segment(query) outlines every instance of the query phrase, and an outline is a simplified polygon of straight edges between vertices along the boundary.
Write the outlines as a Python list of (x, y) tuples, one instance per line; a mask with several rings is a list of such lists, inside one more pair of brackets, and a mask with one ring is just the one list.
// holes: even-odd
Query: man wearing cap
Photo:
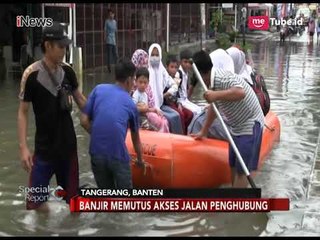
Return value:
[[(66, 52), (66, 48), (72, 41), (66, 36), (62, 25), (54, 21), (53, 26), (44, 28), (42, 37), (41, 48), (44, 55), (42, 59), (32, 64), (24, 71), (21, 82), (19, 98), (20, 102), (18, 113), (18, 125), (19, 145), (21, 162), (23, 167), (29, 174), (29, 185), (30, 191), (27, 196), (27, 210), (34, 209), (48, 211), (49, 209), (47, 204), (45, 204), (51, 194), (46, 191), (42, 191), (44, 187), (48, 187), (50, 180), (54, 173), (56, 175), (57, 185), (63, 188), (67, 194), (63, 197), (68, 204), (71, 197), (77, 194), (79, 182), (77, 147), (77, 142), (73, 122), (70, 111), (63, 108), (61, 104), (61, 89), (67, 89), (70, 93), (67, 99), (73, 98), (80, 109), (84, 107), (87, 99), (82, 95), (78, 89), (78, 84), (75, 72), (70, 66), (62, 62)], [(31, 102), (32, 103), (35, 120), (36, 129), (35, 138), (35, 147), (33, 157), (28, 147), (27, 142), (28, 110)]]

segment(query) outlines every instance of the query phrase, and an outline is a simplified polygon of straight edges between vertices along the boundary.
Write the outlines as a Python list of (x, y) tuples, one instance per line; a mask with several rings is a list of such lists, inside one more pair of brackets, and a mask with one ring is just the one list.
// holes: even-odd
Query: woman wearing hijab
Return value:
[[(234, 46), (233, 46), (226, 50), (233, 60), (234, 64), (235, 72), (237, 74), (246, 80), (253, 89), (255, 93), (259, 100), (259, 102), (265, 116), (269, 112), (270, 108), (270, 97), (265, 85), (264, 81), (262, 76), (255, 71), (254, 71), (252, 67), (246, 63), (246, 57), (244, 52), (238, 48)], [(255, 82), (252, 81), (255, 80)]]
[(229, 71), (233, 73), (235, 72), (235, 68), (234, 65), (233, 60), (226, 51), (220, 48), (219, 48), (209, 54), (213, 64), (213, 67), (217, 69), (223, 69)]
[[(233, 73), (234, 73), (234, 65), (233, 60), (228, 54), (226, 51), (220, 48), (219, 48), (209, 54), (210, 57), (212, 61), (214, 67), (218, 69), (222, 69), (227, 70)], [(198, 81), (198, 80), (196, 77), (191, 80), (192, 90), (188, 93), (188, 97), (190, 97)]]
[[(148, 62), (149, 56), (148, 58), (148, 53), (142, 49), (137, 49), (134, 53), (131, 59), (132, 62), (138, 70), (140, 68), (148, 68)], [(169, 124), (166, 118), (153, 112), (148, 112), (147, 114), (148, 120), (154, 123), (161, 133), (162, 132), (169, 132)], [(155, 101), (154, 96), (149, 83), (146, 88), (145, 92), (147, 95), (147, 102), (148, 108), (153, 109), (155, 108)], [(133, 93), (136, 89), (136, 83), (133, 89)], [(161, 111), (159, 107), (157, 111)]]
[(243, 51), (240, 50), (236, 47), (231, 47), (226, 50), (232, 59), (234, 64), (234, 73), (235, 73), (243, 77), (244, 78), (251, 84), (253, 83), (251, 78), (252, 68), (246, 62), (246, 57)]
[[(131, 60), (135, 66), (137, 68), (141, 68), (143, 67), (148, 68), (148, 62), (149, 56), (148, 58), (148, 53), (142, 49), (137, 49), (133, 54)], [(151, 89), (150, 85), (148, 85), (148, 86), (146, 89), (146, 93), (148, 97), (148, 104), (150, 108), (154, 108), (155, 104), (154, 96)], [(136, 89), (136, 86), (134, 86), (133, 93)]]
[[(164, 116), (166, 117), (169, 123), (170, 132), (177, 134), (183, 134), (183, 130), (179, 113), (174, 110), (168, 106), (164, 105), (164, 98), (167, 98), (173, 95), (178, 91), (178, 87), (176, 83), (168, 73), (162, 62), (162, 50), (159, 44), (155, 43), (150, 46), (148, 53), (149, 59), (149, 68), (148, 68), (150, 76), (149, 77), (149, 84), (151, 88), (154, 95), (155, 105), (156, 108), (160, 108), (163, 112)], [(165, 88), (169, 88), (165, 94), (164, 93)]]
[[(213, 64), (213, 67), (217, 69), (223, 69), (229, 71), (233, 73), (235, 72), (235, 69), (233, 60), (226, 51), (220, 48), (219, 48), (209, 54), (210, 57)], [(222, 140), (226, 140), (227, 138), (227, 134), (226, 134), (220, 121), (217, 117), (210, 127), (208, 131), (208, 133), (207, 137), (209, 138), (213, 138)], [(201, 114), (197, 115), (192, 121), (189, 126), (188, 131), (189, 134), (195, 134), (199, 132), (202, 128), (206, 121), (207, 116), (207, 112), (205, 109)], [(223, 119), (223, 114), (222, 117)]]

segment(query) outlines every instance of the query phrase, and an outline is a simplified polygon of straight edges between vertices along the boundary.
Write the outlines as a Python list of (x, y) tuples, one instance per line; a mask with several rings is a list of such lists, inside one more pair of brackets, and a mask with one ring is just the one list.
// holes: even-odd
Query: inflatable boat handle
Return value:
[(270, 127), (266, 124), (263, 125), (268, 129), (268, 130), (272, 132), (275, 131), (275, 127), (274, 126)]

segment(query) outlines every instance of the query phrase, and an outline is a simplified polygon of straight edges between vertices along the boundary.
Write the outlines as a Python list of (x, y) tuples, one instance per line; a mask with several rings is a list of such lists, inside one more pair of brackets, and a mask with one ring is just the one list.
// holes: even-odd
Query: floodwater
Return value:
[[(320, 60), (319, 47), (315, 44), (307, 45), (307, 35), (292, 38), (290, 42), (280, 45), (276, 38), (271, 41), (257, 42), (252, 51), (252, 56), (256, 67), (265, 77), (271, 98), (271, 108), (279, 117), (281, 124), (281, 141), (273, 150), (254, 180), (258, 186), (262, 188), (262, 195), (267, 198), (280, 197), (288, 197), (291, 202), (289, 212), (253, 213), (98, 213), (84, 213), (71, 215), (66, 205), (59, 202), (51, 201), (52, 212), (48, 216), (25, 210), (24, 195), (19, 191), (19, 187), (26, 186), (28, 181), (28, 174), (20, 167), (16, 125), (16, 120), (18, 103), (17, 96), (19, 88), (19, 80), (11, 74), (9, 80), (0, 82), (0, 236), (15, 235), (38, 236), (42, 235), (61, 236), (86, 236), (90, 235), (103, 236), (237, 236), (320, 235), (320, 222), (317, 214), (320, 210), (319, 196), (320, 192), (313, 192), (313, 197), (307, 198), (309, 187), (310, 178), (319, 142), (320, 111), (319, 105), (320, 93)], [(87, 184), (95, 186), (89, 163), (88, 152), (88, 136), (79, 124), (79, 113), (77, 109), (73, 113), (79, 147), (80, 169), (80, 184)], [(97, 84), (105, 79), (100, 73), (85, 74), (84, 90), (86, 94)], [(28, 146), (33, 147), (34, 119), (30, 113)], [(201, 97), (201, 90), (199, 89), (194, 99)], [(53, 177), (51, 186), (57, 186)]]

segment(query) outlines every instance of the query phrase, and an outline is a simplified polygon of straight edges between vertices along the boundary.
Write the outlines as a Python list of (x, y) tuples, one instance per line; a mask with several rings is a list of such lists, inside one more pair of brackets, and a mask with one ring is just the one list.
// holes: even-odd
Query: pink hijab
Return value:
[(145, 67), (148, 68), (148, 53), (142, 49), (137, 49), (133, 54), (131, 60), (132, 62), (136, 67), (137, 68)]
[[(133, 54), (131, 60), (133, 64), (134, 64), (136, 68), (140, 68), (143, 67), (148, 68), (148, 53), (142, 49), (137, 49)], [(150, 85), (150, 83), (146, 89), (146, 93), (148, 97), (148, 105), (151, 109), (152, 108), (155, 106), (155, 102), (153, 94), (151, 89)], [(136, 88), (134, 85), (134, 89)]]

